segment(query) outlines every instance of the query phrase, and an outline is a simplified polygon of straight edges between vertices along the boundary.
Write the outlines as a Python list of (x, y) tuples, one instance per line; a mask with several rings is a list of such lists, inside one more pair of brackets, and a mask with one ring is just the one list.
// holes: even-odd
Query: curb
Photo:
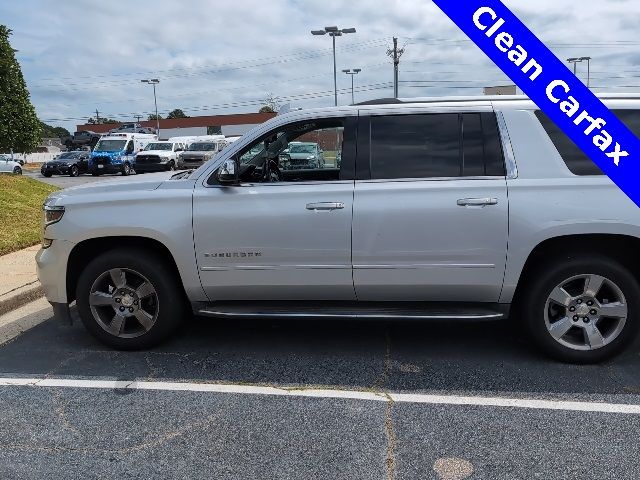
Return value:
[(43, 296), (44, 296), (44, 291), (38, 280), (18, 288), (1, 296), (0, 297), (0, 315), (3, 315), (13, 310), (20, 308), (26, 304), (34, 301)]

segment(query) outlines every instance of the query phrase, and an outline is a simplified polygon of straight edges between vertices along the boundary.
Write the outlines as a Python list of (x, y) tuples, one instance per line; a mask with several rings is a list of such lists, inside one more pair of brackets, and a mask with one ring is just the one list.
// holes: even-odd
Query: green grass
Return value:
[(59, 189), (57, 187), (40, 182), (36, 180), (19, 175), (0, 174), (0, 255), (1, 255), (37, 244), (40, 240), (41, 230), (42, 205), (48, 194)]

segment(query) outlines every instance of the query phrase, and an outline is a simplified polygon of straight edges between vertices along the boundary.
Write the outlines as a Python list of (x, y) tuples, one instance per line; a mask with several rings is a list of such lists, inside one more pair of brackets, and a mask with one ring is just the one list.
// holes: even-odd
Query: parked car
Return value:
[(0, 173), (5, 173), (22, 174), (22, 169), (21, 164), (16, 161), (12, 160), (9, 156), (0, 156)]
[(182, 169), (198, 167), (215, 156), (218, 153), (224, 149), (228, 143), (222, 134), (217, 140), (197, 141), (190, 144), (178, 157), (178, 168)]
[(57, 156), (52, 160), (44, 163), (41, 167), (41, 174), (46, 177), (50, 177), (53, 175), (68, 175), (74, 177), (76, 177), (88, 171), (88, 160), (90, 156), (90, 152), (86, 151), (74, 151), (70, 152), (64, 152)]
[(61, 138), (61, 143), (65, 145), (68, 150), (74, 150), (80, 147), (88, 146), (89, 148), (93, 148), (101, 137), (101, 135), (95, 132), (91, 131), (79, 131), (68, 137)]
[(148, 143), (157, 141), (157, 135), (145, 134), (119, 133), (102, 137), (95, 147), (89, 159), (88, 170), (92, 175), (96, 176), (108, 173), (120, 173), (125, 176), (131, 173), (135, 160), (135, 154), (145, 148)]
[(137, 173), (141, 173), (155, 171), (175, 170), (177, 166), (179, 153), (184, 150), (184, 144), (177, 142), (164, 141), (149, 143), (143, 150), (136, 154), (134, 162), (134, 168)]
[(128, 133), (149, 134), (156, 134), (155, 129), (150, 128), (146, 127), (142, 127), (139, 123), (125, 123), (120, 125), (116, 128), (110, 130), (109, 132), (110, 134), (119, 133)]
[[(39, 280), (58, 317), (69, 318), (68, 303), (75, 301), (84, 326), (102, 342), (120, 349), (148, 348), (168, 337), (185, 317), (185, 303), (198, 315), (222, 318), (361, 318), (483, 321), (509, 318), (519, 324), (526, 336), (554, 358), (581, 363), (601, 361), (623, 351), (637, 335), (640, 325), (640, 209), (529, 100), (523, 97), (390, 100), (374, 104), (291, 112), (274, 118), (254, 129), (198, 170), (115, 185), (98, 184), (51, 194), (45, 204), (43, 247), (37, 255)], [(294, 142), (308, 134), (340, 139), (341, 168), (293, 171), (289, 178), (278, 164), (278, 156)], [(600, 97), (636, 135), (640, 135), (640, 100), (622, 95), (604, 95)]]
[(8, 160), (17, 162), (20, 166), (23, 166), (25, 162), (24, 161), (23, 159), (16, 156), (12, 156), (11, 154), (0, 154), (0, 160)]
[(291, 142), (286, 150), (279, 156), (282, 163), (282, 168), (290, 170), (297, 169), (313, 169), (324, 168), (325, 164), (324, 152), (317, 143), (309, 142)]

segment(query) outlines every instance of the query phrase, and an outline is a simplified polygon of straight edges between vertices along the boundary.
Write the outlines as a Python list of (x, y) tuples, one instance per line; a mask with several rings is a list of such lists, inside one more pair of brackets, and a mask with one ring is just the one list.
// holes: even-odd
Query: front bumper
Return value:
[(96, 173), (99, 174), (107, 174), (120, 173), (122, 170), (122, 164), (101, 164), (95, 165), (89, 165), (88, 172), (92, 174)]
[(70, 173), (70, 166), (66, 165), (56, 165), (54, 166), (50, 166), (44, 167), (44, 165), (41, 169), (41, 174), (46, 174), (44, 173), (55, 175), (66, 175)]
[(182, 159), (182, 158), (178, 160), (178, 168), (182, 169), (185, 168), (197, 168), (201, 166), (207, 159), (201, 158), (188, 158)]
[(139, 163), (134, 164), (133, 169), (137, 172), (135, 173), (142, 172), (155, 172), (164, 171), (168, 170), (168, 161), (164, 163), (151, 163), (137, 164)]
[(36, 256), (37, 275), (42, 286), (47, 300), (52, 303), (61, 303), (68, 304), (67, 285), (67, 265), (69, 256), (72, 250), (75, 246), (75, 243), (62, 240), (54, 240), (49, 248), (39, 250)]

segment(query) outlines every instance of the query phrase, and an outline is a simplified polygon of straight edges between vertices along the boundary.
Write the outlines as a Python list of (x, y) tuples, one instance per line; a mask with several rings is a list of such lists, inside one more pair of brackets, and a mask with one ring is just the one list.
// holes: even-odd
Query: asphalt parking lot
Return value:
[(49, 178), (45, 177), (38, 171), (25, 171), (24, 175), (61, 188), (65, 188), (98, 182), (111, 181), (135, 181), (136, 178), (141, 179), (157, 177), (166, 177), (172, 174), (169, 172), (164, 172), (148, 173), (141, 175), (133, 174), (127, 177), (124, 177), (120, 174), (107, 174), (99, 176), (95, 176), (84, 174), (77, 177), (72, 177), (64, 175), (55, 175)]
[(65, 175), (55, 175), (49, 178), (45, 177), (38, 171), (24, 171), (24, 175), (52, 185), (54, 185), (60, 188), (66, 188), (74, 186), (103, 181), (114, 180), (122, 176), (120, 175), (107, 175), (95, 176), (83, 174), (77, 177), (72, 177)]
[[(562, 365), (539, 356), (511, 323), (437, 323), (341, 321), (224, 321), (188, 318), (179, 334), (164, 346), (148, 352), (116, 352), (95, 343), (78, 322), (70, 327), (50, 318), (0, 348), (0, 376), (5, 379), (32, 379), (17, 385), (0, 385), (0, 478), (155, 478), (474, 479), (540, 478), (545, 479), (637, 479), (640, 471), (640, 448), (637, 436), (640, 426), (640, 351), (637, 345), (621, 357), (600, 366)], [(558, 409), (537, 405), (538, 400), (550, 400)], [(37, 314), (49, 316), (49, 309)]]

